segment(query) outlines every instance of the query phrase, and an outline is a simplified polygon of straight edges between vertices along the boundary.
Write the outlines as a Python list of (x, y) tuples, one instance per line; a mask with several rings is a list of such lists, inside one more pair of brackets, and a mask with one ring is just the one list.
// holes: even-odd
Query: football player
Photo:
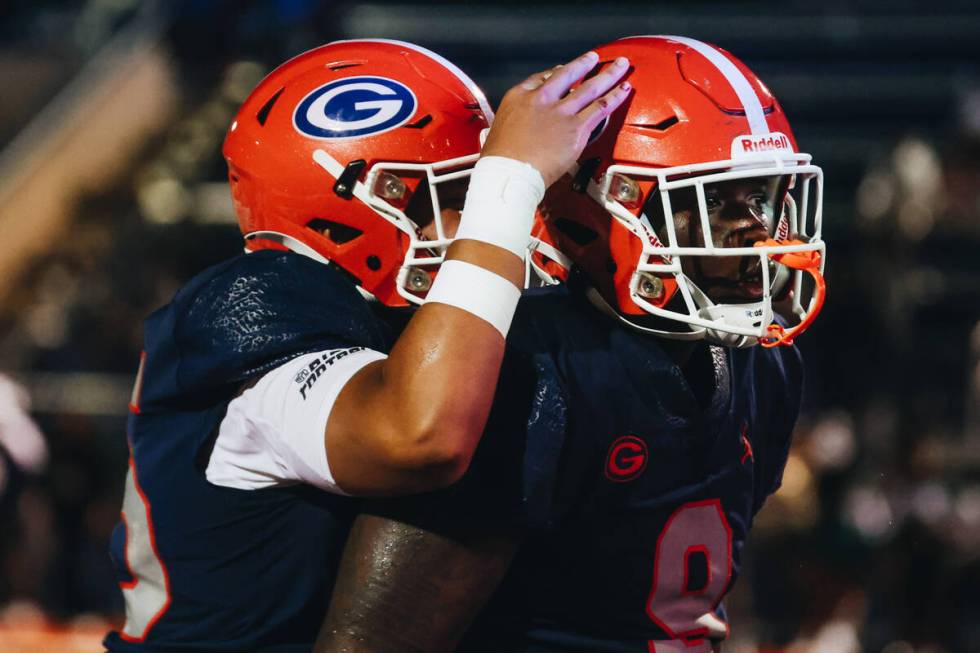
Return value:
[[(522, 288), (533, 216), (546, 187), (573, 164), (593, 131), (628, 94), (625, 61), (568, 92), (598, 61), (594, 52), (529, 79), (509, 92), (481, 152), (481, 139), (494, 117), (480, 89), (452, 63), (421, 47), (395, 41), (362, 40), (331, 43), (301, 55), (275, 69), (247, 99), (227, 133), (224, 150), (234, 202), (248, 253), (202, 272), (145, 322), (145, 349), (133, 396), (128, 431), (131, 457), (122, 514), (111, 545), (128, 611), (125, 626), (104, 640), (110, 651), (309, 651), (319, 627), (344, 539), (357, 506), (347, 495), (391, 495), (438, 488), (454, 481), (465, 471), (486, 421), (512, 315)], [(410, 315), (388, 316), (386, 311), (419, 305)]]
[[(754, 516), (780, 482), (800, 401), (803, 365), (792, 341), (811, 322), (822, 305), (821, 172), (797, 147), (786, 116), (769, 90), (744, 64), (722, 49), (688, 37), (631, 37), (600, 47), (600, 71), (622, 56), (629, 59), (634, 93), (585, 150), (574, 172), (551, 188), (542, 206), (553, 242), (576, 263), (568, 284), (528, 291), (517, 312), (488, 427), (469, 471), (450, 491), (371, 505), (358, 519), (350, 536), (317, 651), (513, 651), (704, 652), (717, 649), (730, 632), (722, 602), (739, 572), (740, 553)], [(793, 325), (774, 315), (775, 300), (787, 306)]]

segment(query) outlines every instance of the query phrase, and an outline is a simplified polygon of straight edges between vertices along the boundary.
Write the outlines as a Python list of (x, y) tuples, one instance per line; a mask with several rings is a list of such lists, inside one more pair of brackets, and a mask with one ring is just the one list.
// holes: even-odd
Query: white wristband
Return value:
[(491, 324), (506, 338), (521, 292), (514, 284), (502, 277), (482, 267), (458, 260), (448, 260), (441, 264), (435, 282), (427, 294), (425, 303), (442, 303), (462, 309)]
[(470, 239), (488, 243), (507, 249), (522, 259), (526, 256), (535, 212), (544, 195), (545, 187), (541, 174), (530, 164), (505, 157), (487, 156), (479, 159), (473, 169), (460, 224), (455, 236), (455, 240)]

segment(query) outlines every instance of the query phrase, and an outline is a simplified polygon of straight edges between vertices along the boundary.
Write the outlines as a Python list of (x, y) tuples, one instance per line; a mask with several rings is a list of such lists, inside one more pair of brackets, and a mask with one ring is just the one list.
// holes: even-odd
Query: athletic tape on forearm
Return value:
[(540, 173), (532, 166), (521, 161), (499, 156), (487, 156), (479, 159), (473, 170), (459, 226), (455, 238), (477, 240), (505, 248), (524, 260), (530, 239), (530, 233), (536, 209), (544, 195), (545, 187)]
[(482, 267), (458, 260), (448, 260), (441, 264), (435, 282), (427, 294), (425, 303), (440, 303), (454, 306), (470, 313), (491, 324), (506, 338), (520, 295), (520, 290), (508, 280)]

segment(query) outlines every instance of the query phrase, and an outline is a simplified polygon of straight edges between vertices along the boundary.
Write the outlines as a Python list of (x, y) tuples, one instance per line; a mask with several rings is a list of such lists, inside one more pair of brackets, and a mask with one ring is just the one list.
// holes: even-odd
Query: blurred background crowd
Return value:
[(108, 536), (118, 517), (127, 455), (123, 423), (141, 344), (141, 321), (196, 272), (242, 250), (219, 149), (234, 110), (264, 74), (285, 58), (332, 39), (365, 36), (414, 40), (456, 61), (497, 101), (509, 85), (606, 40), (637, 33), (682, 34), (717, 43), (746, 61), (780, 98), (800, 143), (826, 173), (825, 238), (828, 243), (828, 300), (821, 318), (799, 344), (808, 363), (805, 404), (782, 489), (761, 513), (748, 547), (744, 575), (727, 604), (734, 626), (730, 651), (929, 653), (980, 651), (980, 5), (972, 0), (852, 0), (759, 2), (714, 0), (635, 3), (382, 1), (346, 4), (305, 0), (187, 0), (157, 3), (135, 0), (10, 0), (0, 4), (0, 361), (0, 651), (94, 651), (105, 628), (122, 620), (122, 605), (106, 552)]

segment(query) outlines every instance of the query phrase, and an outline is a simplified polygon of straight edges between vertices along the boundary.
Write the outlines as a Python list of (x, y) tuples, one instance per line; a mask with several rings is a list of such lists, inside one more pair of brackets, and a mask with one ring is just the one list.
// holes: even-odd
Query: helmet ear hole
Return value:
[(314, 218), (306, 224), (307, 227), (319, 233), (333, 242), (338, 245), (347, 243), (357, 238), (363, 234), (363, 231), (350, 226), (333, 221), (321, 218)]

